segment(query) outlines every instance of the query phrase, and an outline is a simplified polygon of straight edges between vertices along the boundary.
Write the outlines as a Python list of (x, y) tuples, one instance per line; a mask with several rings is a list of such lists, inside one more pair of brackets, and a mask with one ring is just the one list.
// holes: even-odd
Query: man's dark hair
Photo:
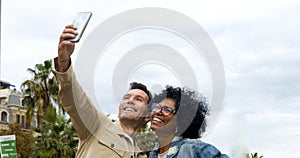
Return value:
[(148, 99), (147, 103), (149, 103), (151, 101), (152, 97), (151, 93), (144, 84), (136, 82), (134, 82), (130, 83), (130, 85), (129, 90), (136, 89), (138, 89), (144, 91), (147, 95), (149, 99)]

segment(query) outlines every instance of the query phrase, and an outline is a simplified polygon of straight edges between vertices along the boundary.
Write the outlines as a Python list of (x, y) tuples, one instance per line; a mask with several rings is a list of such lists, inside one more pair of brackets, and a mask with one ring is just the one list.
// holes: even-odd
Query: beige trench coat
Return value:
[(53, 70), (59, 85), (59, 96), (62, 102), (64, 110), (69, 114), (74, 127), (79, 135), (79, 142), (78, 151), (76, 155), (77, 158), (129, 158), (144, 157), (146, 156), (138, 152), (138, 148), (130, 136), (122, 130), (120, 123), (114, 123), (102, 112), (97, 110), (77, 81), (71, 65), (67, 71), (63, 73)]

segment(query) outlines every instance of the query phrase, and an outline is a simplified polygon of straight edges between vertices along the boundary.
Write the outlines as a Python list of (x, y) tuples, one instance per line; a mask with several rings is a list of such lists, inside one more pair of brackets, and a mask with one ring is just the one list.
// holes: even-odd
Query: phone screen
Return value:
[(73, 42), (79, 42), (80, 39), (90, 19), (92, 15), (92, 12), (78, 12), (73, 22), (73, 26), (74, 24), (77, 28), (77, 30), (76, 30), (78, 33), (75, 37), (71, 39), (66, 39)]

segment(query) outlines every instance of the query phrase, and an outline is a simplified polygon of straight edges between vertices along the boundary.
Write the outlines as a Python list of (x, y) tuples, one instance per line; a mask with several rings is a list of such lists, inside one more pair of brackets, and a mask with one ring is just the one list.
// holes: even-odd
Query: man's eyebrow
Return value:
[[(148, 96), (145, 96), (138, 94), (137, 93), (135, 97), (145, 99), (146, 100)], [(128, 97), (133, 95), (128, 93), (123, 96), (124, 97)]]
[(127, 93), (123, 95), (123, 97), (130, 96), (132, 95)]
[(139, 95), (136, 97), (144, 98), (142, 99), (147, 100), (148, 98), (147, 94), (146, 96)]
[(141, 95), (137, 95), (137, 97), (141, 98), (146, 99), (146, 97), (144, 97)]

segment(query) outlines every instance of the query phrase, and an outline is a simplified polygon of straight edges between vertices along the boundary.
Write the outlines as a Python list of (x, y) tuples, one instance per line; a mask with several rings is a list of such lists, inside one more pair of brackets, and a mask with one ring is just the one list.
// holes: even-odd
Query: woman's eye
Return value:
[(170, 113), (174, 112), (173, 111), (172, 109), (168, 108), (165, 109)]

